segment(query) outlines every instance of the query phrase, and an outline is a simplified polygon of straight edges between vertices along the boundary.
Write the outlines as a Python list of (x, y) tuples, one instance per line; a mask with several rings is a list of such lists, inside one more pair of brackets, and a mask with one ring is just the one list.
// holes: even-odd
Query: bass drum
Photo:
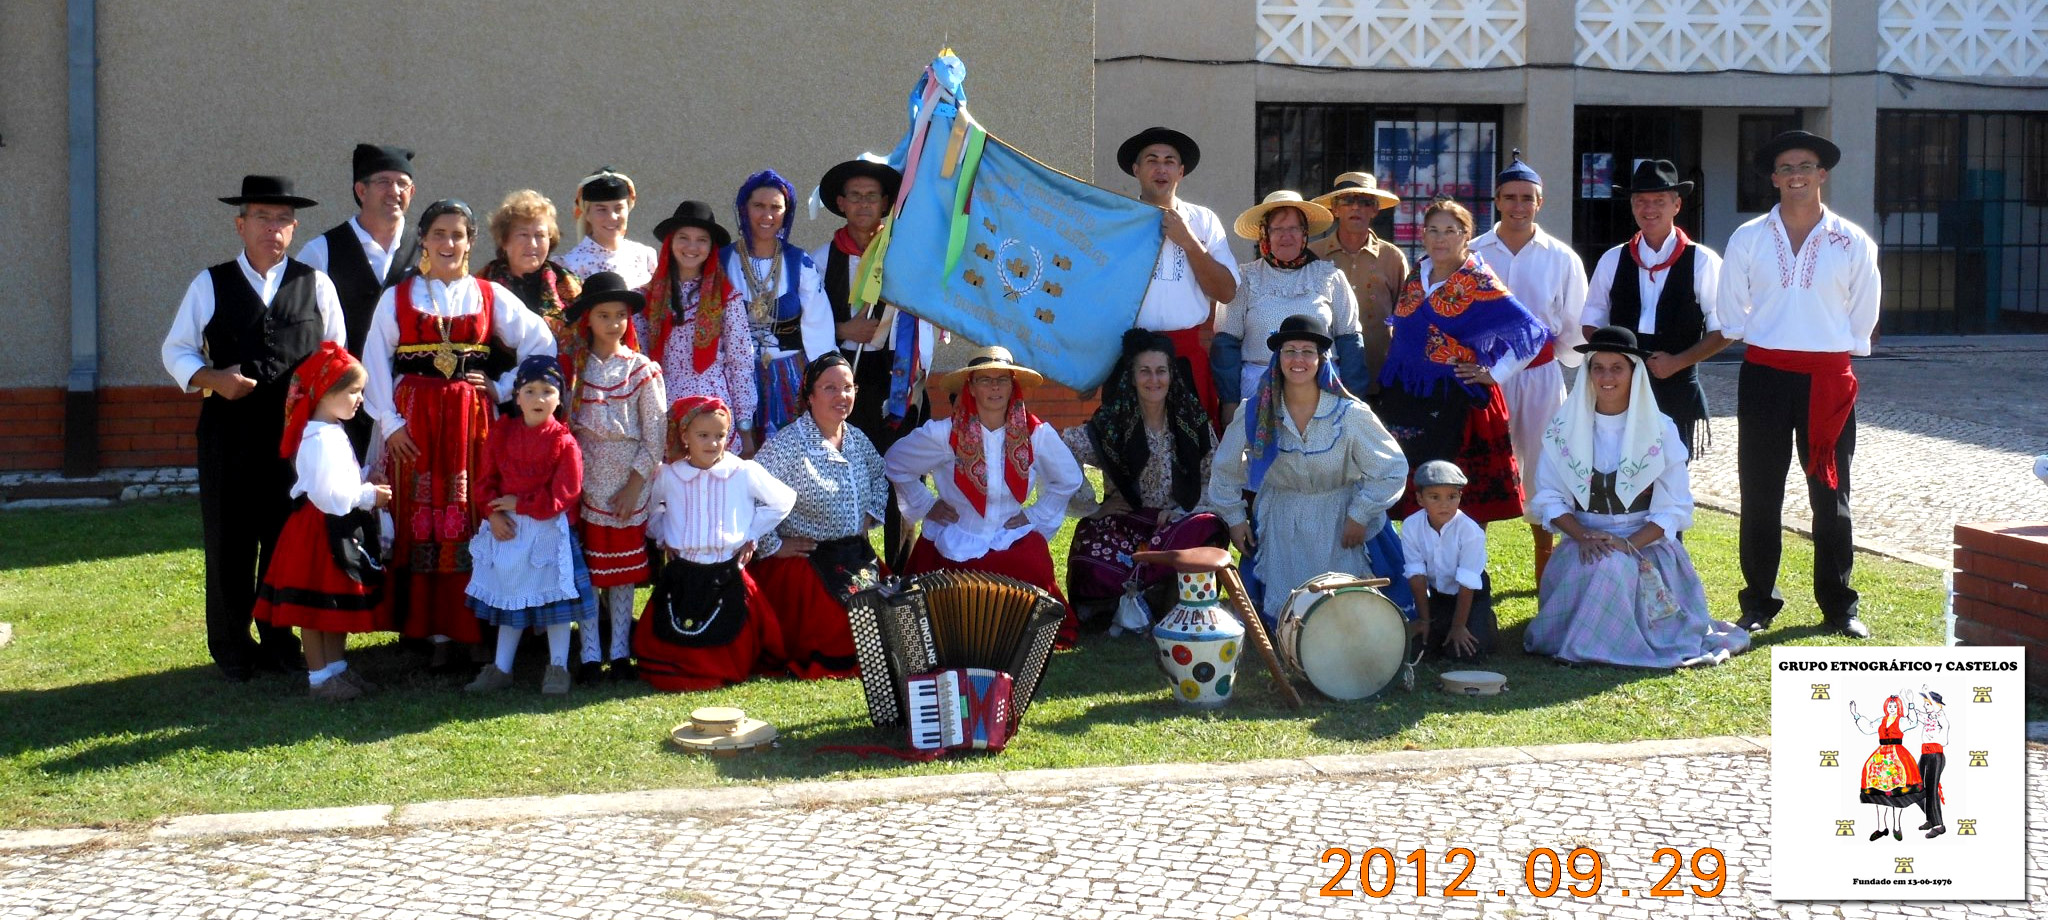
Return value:
[(1399, 673), (1408, 644), (1406, 624), (1397, 606), (1373, 588), (1358, 584), (1358, 577), (1339, 573), (1328, 573), (1315, 577), (1292, 592), (1278, 618), (1274, 639), (1280, 659), (1291, 671), (1309, 681), (1324, 696), (1337, 700), (1363, 699), (1379, 692)]

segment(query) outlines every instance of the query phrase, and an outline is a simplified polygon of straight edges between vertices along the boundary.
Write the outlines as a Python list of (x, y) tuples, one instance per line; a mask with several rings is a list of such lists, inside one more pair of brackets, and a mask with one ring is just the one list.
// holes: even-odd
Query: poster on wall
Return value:
[(1490, 122), (1382, 121), (1375, 122), (1375, 164), (1382, 172), (1382, 183), (1403, 198), (1395, 213), (1395, 241), (1407, 247), (1421, 244), (1420, 219), (1433, 197), (1449, 194), (1472, 207), (1476, 225), (1483, 230), (1493, 223), (1492, 201), (1496, 159), (1496, 126)]
[(1613, 166), (1613, 153), (1584, 153), (1581, 157), (1580, 186), (1580, 198), (1585, 199), (1608, 199), (1612, 197)]

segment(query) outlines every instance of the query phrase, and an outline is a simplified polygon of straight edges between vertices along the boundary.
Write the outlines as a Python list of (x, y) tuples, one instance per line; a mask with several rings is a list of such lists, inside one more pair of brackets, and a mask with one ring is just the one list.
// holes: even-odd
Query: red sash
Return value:
[(1922, 745), (1922, 754), (1939, 753), (1943, 753), (1943, 746), (1938, 743), (1927, 742)]
[(1745, 359), (1773, 369), (1810, 375), (1808, 418), (1809, 454), (1806, 473), (1822, 480), (1831, 488), (1839, 488), (1835, 449), (1856, 400), (1858, 384), (1847, 352), (1828, 353), (1780, 350), (1748, 345)]
[(1525, 369), (1540, 367), (1555, 360), (1555, 338), (1545, 343), (1540, 352), (1526, 365)]

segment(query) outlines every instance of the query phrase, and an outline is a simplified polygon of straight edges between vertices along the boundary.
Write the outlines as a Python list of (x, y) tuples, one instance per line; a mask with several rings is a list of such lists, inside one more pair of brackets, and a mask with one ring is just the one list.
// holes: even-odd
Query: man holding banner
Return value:
[(1218, 400), (1201, 334), (1213, 322), (1215, 303), (1230, 303), (1241, 280), (1222, 222), (1212, 210), (1177, 198), (1178, 186), (1200, 161), (1200, 149), (1188, 135), (1165, 127), (1151, 127), (1134, 135), (1119, 145), (1118, 165), (1140, 182), (1140, 200), (1165, 210), (1162, 227), (1165, 238), (1136, 321), (1138, 327), (1164, 334), (1174, 342), (1180, 360), (1188, 362), (1198, 397), (1214, 423), (1220, 419)]

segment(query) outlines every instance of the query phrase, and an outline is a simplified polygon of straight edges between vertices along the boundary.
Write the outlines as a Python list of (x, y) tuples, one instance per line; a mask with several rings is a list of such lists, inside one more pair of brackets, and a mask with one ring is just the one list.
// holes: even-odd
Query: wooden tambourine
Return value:
[(1441, 687), (1445, 692), (1469, 696), (1487, 696), (1500, 694), (1507, 689), (1505, 676), (1495, 672), (1476, 670), (1459, 670), (1440, 674)]
[(691, 721), (674, 729), (669, 739), (678, 748), (686, 752), (730, 756), (751, 751), (765, 750), (773, 746), (778, 733), (773, 726), (763, 721), (746, 717), (741, 709), (729, 707), (704, 707), (691, 711)]

